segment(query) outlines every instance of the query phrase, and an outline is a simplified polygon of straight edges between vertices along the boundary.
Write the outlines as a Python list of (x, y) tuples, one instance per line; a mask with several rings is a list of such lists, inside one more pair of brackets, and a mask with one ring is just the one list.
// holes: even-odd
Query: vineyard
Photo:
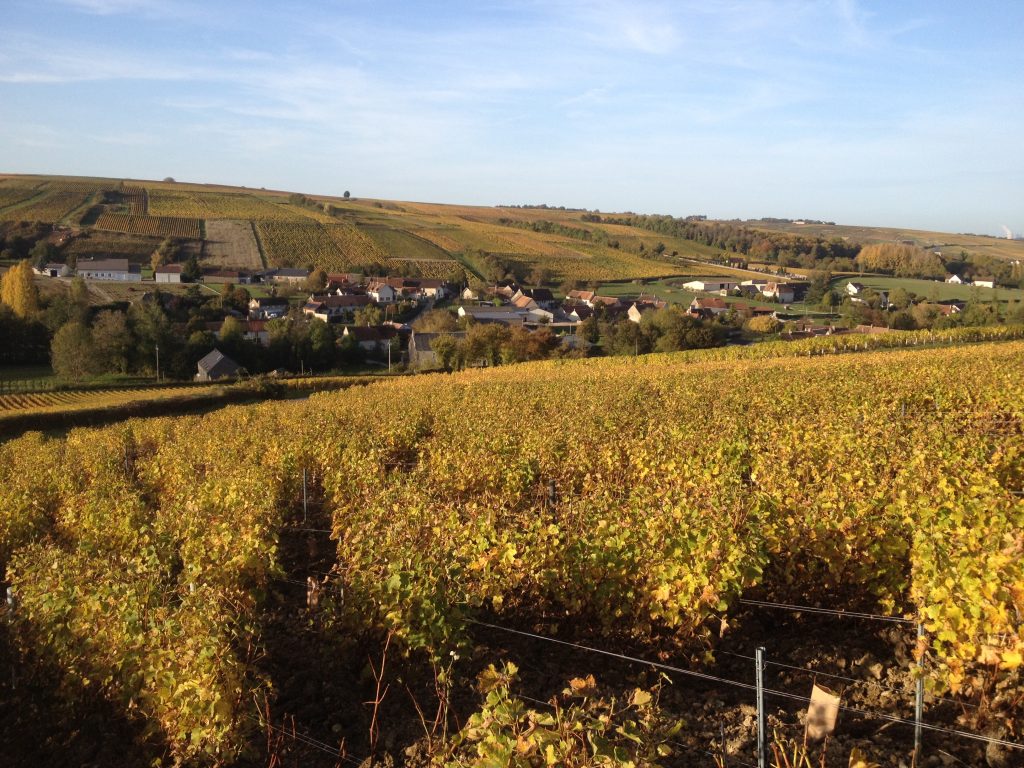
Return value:
[(197, 240), (201, 238), (201, 221), (197, 219), (151, 216), (129, 214), (103, 213), (98, 218), (95, 225), (97, 229), (139, 235), (165, 237), (171, 237)]
[(162, 187), (148, 189), (149, 211), (151, 215), (203, 219), (234, 219), (238, 220), (307, 222), (311, 219), (316, 221), (333, 222), (333, 218), (314, 210), (290, 205), (284, 200), (276, 202), (247, 193), (195, 192), (176, 188), (172, 189)]
[[(0, 678), (0, 713), (8, 733), (30, 733), (41, 714), (1, 703), (58, 684), (71, 744), (94, 711), (113, 711), (124, 752), (140, 763), (163, 759), (195, 765), (357, 763), (367, 754), (407, 754), (409, 764), (484, 766), (485, 747), (519, 732), (524, 765), (544, 765), (545, 743), (570, 751), (572, 741), (530, 741), (574, 721), (600, 744), (614, 741), (620, 765), (696, 765), (670, 744), (709, 746), (700, 734), (666, 721), (651, 679), (617, 706), (585, 678), (571, 682), (563, 720), (530, 710), (508, 692), (516, 671), (499, 663), (511, 653), (527, 674), (543, 660), (524, 646), (499, 645), (476, 622), (492, 623), (664, 660), (683, 668), (713, 660), (742, 611), (742, 596), (909, 617), (922, 621), (929, 692), (960, 703), (976, 728), (997, 721), (1012, 738), (1024, 727), (1020, 696), (1024, 599), (1024, 341), (827, 356), (842, 345), (815, 342), (629, 359), (556, 362), (389, 381), (297, 402), (230, 408), (199, 417), (139, 420), (50, 440), (34, 433), (0, 446), (0, 564), (13, 588), (7, 651), (21, 680), (16, 691)], [(553, 701), (567, 680), (545, 682), (534, 674), (535, 696)], [(479, 672), (485, 707), (459, 732), (479, 703), (470, 687)], [(978, 765), (984, 748), (968, 745), (956, 753), (968, 764)], [(25, 755), (45, 755), (45, 747), (24, 736)], [(1011, 338), (1006, 330), (976, 332), (974, 338)]]
[(366, 265), (381, 264), (386, 257), (384, 253), (352, 226), (340, 224), (323, 225), (315, 223), (279, 222), (257, 222), (256, 230), (269, 262), (277, 266), (310, 266), (330, 272), (341, 272)]
[(162, 387), (158, 389), (143, 388), (131, 389), (120, 388), (46, 392), (19, 394), (0, 394), (0, 422), (9, 414), (64, 412), (82, 409), (92, 409), (118, 405), (138, 400), (152, 401), (194, 394), (199, 390), (191, 385), (180, 387)]
[(98, 188), (92, 185), (72, 182), (47, 182), (40, 197), (32, 196), (26, 204), (13, 205), (0, 211), (0, 220), (19, 221), (38, 221), (48, 223), (56, 223), (78, 207), (83, 205)]

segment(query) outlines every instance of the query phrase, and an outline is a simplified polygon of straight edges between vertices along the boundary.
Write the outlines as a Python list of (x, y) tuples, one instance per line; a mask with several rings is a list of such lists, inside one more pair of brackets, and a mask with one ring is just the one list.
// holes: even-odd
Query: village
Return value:
[[(638, 353), (672, 348), (648, 339), (641, 342), (639, 327), (649, 313), (671, 309), (692, 324), (712, 331), (699, 337), (691, 335), (687, 344), (702, 346), (750, 342), (756, 333), (781, 333), (780, 338), (793, 339), (852, 332), (875, 333), (891, 330), (884, 322), (837, 323), (832, 315), (795, 310), (793, 305), (806, 299), (811, 284), (805, 280), (769, 276), (743, 280), (714, 277), (680, 281), (678, 288), (694, 296), (688, 304), (678, 304), (642, 289), (634, 296), (604, 295), (594, 290), (572, 288), (559, 297), (548, 287), (524, 287), (512, 279), (460, 285), (438, 279), (321, 272), (296, 267), (250, 271), (207, 268), (194, 283), (193, 307), (174, 324), (180, 337), (192, 339), (193, 377), (199, 381), (210, 381), (263, 371), (288, 372), (289, 366), (272, 368), (260, 353), (272, 345), (275, 328), (281, 337), (290, 318), (322, 322), (330, 328), (329, 341), (349, 354), (291, 355), (290, 362), (302, 372), (348, 363), (414, 370), (451, 367), (456, 357), (436, 352), (439, 336), (463, 345), (472, 325), (498, 325), (521, 334), (543, 331), (540, 356)], [(140, 303), (158, 304), (166, 313), (177, 301), (169, 289), (193, 281), (183, 264), (158, 265), (145, 279), (142, 268), (126, 259), (82, 260), (73, 267), (52, 263), (33, 267), (38, 278), (138, 285)], [(853, 279), (844, 283), (838, 300), (866, 312), (889, 313), (896, 309), (886, 291), (876, 291)], [(499, 354), (478, 351), (464, 353), (459, 366), (485, 365), (499, 360)], [(948, 317), (964, 311), (964, 302), (948, 301), (934, 304), (935, 315)], [(209, 291), (205, 304), (219, 297), (218, 312), (200, 304), (199, 285)], [(508, 341), (491, 339), (491, 346)]]

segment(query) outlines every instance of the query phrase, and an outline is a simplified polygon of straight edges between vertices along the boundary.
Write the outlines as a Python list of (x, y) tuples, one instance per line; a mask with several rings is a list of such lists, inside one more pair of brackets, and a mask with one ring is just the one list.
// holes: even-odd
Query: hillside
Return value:
[(423, 277), (495, 279), (510, 273), (530, 284), (596, 283), (675, 275), (722, 275), (723, 267), (702, 264), (723, 261), (741, 246), (739, 238), (712, 235), (716, 227), (724, 233), (737, 226), (776, 234), (770, 250), (777, 264), (812, 268), (819, 262), (828, 268), (849, 269), (858, 244), (911, 240), (917, 245), (944, 252), (943, 260), (961, 259), (961, 250), (975, 258), (1008, 261), (1024, 258), (1024, 242), (983, 237), (879, 228), (799, 224), (778, 221), (706, 222), (699, 233), (684, 232), (677, 219), (591, 212), (547, 207), (483, 207), (307, 195), (270, 190), (170, 182), (45, 176), (0, 175), (0, 235), (31, 241), (43, 235), (58, 247), (62, 260), (119, 257), (144, 265), (165, 237), (179, 242), (178, 260), (196, 255), (204, 266), (234, 269), (256, 269), (278, 266), (319, 267), (329, 272), (359, 271)]
[[(604, 281), (689, 273), (672, 254), (703, 259), (717, 252), (691, 243), (666, 241), (654, 233), (581, 224), (578, 212), (505, 209), (308, 196), (275, 191), (163, 182), (8, 175), (0, 178), (0, 227), (16, 235), (20, 222), (40, 222), (56, 230), (50, 237), (65, 257), (120, 257), (144, 264), (165, 236), (183, 243), (182, 257), (196, 253), (207, 266), (256, 269), (266, 266), (320, 267), (330, 272), (367, 271), (445, 278), (464, 274), (492, 280), (495, 269), (542, 278), (549, 283)], [(572, 232), (536, 232), (521, 225), (543, 220), (574, 228)]]
[[(1024, 721), (1021, 704), (1024, 514), (1022, 341), (830, 355), (869, 341), (815, 341), (623, 359), (558, 362), (393, 380), (297, 402), (228, 408), (203, 416), (137, 420), (51, 439), (34, 432), (0, 446), (0, 575), (12, 588), (10, 604), (0, 609), (0, 675), (0, 739), (18, 764), (353, 765), (388, 754), (408, 767), (506, 765), (472, 760), (481, 739), (506, 740), (529, 756), (515, 765), (595, 765), (558, 756), (578, 740), (548, 739), (554, 699), (596, 749), (616, 747), (620, 765), (702, 766), (752, 763), (753, 648), (769, 646), (772, 726), (782, 736), (797, 734), (812, 682), (839, 680), (846, 710), (824, 765), (843, 766), (854, 745), (885, 766), (911, 765), (912, 728), (884, 719), (913, 717), (906, 694), (919, 670), (927, 680), (925, 720), (931, 727), (1016, 736)], [(908, 621), (874, 630), (830, 617), (759, 614), (741, 601), (750, 598), (873, 613)], [(983, 765), (985, 744), (929, 729), (925, 756), (943, 750), (969, 765)], [(1011, 329), (953, 331), (957, 338), (1012, 338)], [(662, 664), (662, 677), (647, 664), (599, 656), (607, 650)], [(914, 659), (913, 622), (923, 625), (922, 670)], [(658, 757), (636, 760), (640, 748)]]
[(779, 220), (767, 221), (762, 219), (743, 221), (743, 225), (756, 229), (819, 237), (827, 239), (838, 238), (864, 244), (900, 242), (910, 242), (922, 247), (940, 251), (952, 257), (958, 256), (960, 251), (991, 256), (995, 258), (1007, 260), (1024, 260), (1024, 240), (1013, 240), (988, 236), (960, 233), (956, 234), (903, 228), (856, 226), (850, 225), (788, 222)]

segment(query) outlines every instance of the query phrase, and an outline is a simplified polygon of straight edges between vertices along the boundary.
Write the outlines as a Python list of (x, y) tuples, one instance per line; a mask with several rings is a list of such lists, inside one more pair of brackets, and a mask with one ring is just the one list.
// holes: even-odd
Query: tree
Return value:
[(527, 278), (527, 282), (531, 285), (536, 286), (542, 286), (550, 284), (553, 280), (554, 274), (552, 270), (546, 267), (537, 266), (533, 268)]
[(70, 319), (86, 322), (89, 316), (90, 298), (88, 287), (83, 278), (75, 276), (71, 282), (69, 289)]
[(804, 300), (807, 305), (812, 305), (820, 303), (830, 291), (830, 287), (832, 276), (831, 272), (827, 271), (816, 271), (812, 273), (810, 284), (806, 293)]
[(182, 282), (197, 282), (201, 279), (202, 271), (198, 259), (193, 253), (183, 264), (181, 275)]
[(0, 283), (0, 301), (9, 306), (19, 317), (26, 318), (36, 314), (39, 308), (38, 290), (34, 283), (32, 269), (30, 261), (26, 259), (12, 267), (4, 274)]
[(746, 324), (747, 329), (753, 333), (766, 334), (771, 334), (778, 333), (782, 328), (782, 322), (773, 316), (769, 315), (762, 315), (750, 319)]
[(450, 311), (442, 309), (432, 309), (418, 316), (411, 326), (420, 333), (436, 333), (453, 331), (457, 330), (457, 321), (454, 315)]
[(596, 316), (592, 315), (577, 325), (577, 334), (590, 344), (596, 344), (600, 336), (600, 329), (598, 320)]
[(129, 355), (132, 345), (131, 334), (125, 314), (117, 311), (103, 310), (97, 315), (92, 327), (92, 341), (98, 369), (109, 372), (126, 373), (128, 369)]
[(51, 346), (51, 363), (54, 370), (61, 377), (72, 380), (80, 380), (99, 372), (94, 352), (92, 334), (85, 324), (73, 321), (61, 327), (54, 336)]
[(912, 298), (910, 293), (902, 287), (896, 287), (889, 292), (889, 306), (894, 309), (901, 310), (908, 308), (911, 304)]
[(383, 319), (383, 314), (379, 307), (369, 305), (356, 310), (354, 319), (356, 326), (373, 326), (380, 325)]
[(304, 284), (305, 290), (311, 293), (318, 293), (324, 290), (328, 281), (327, 272), (321, 268), (317, 268), (310, 273)]
[(449, 370), (453, 368), (459, 356), (459, 342), (453, 337), (446, 334), (442, 334), (431, 341), (431, 348), (438, 362), (442, 368)]
[(351, 197), (350, 193), (347, 189), (343, 194), (343, 198), (347, 200)]
[(34, 266), (40, 268), (55, 260), (60, 253), (56, 246), (44, 239), (36, 242), (29, 254), (29, 258)]

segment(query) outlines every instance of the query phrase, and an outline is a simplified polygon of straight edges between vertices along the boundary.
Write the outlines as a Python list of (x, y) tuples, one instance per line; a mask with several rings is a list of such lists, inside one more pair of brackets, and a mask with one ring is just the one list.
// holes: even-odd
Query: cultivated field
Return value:
[[(633, 765), (704, 766), (693, 754), (727, 751), (729, 765), (750, 764), (752, 647), (770, 645), (773, 726), (799, 735), (813, 682), (842, 676), (844, 744), (861, 748), (887, 765), (911, 764), (912, 729), (883, 722), (910, 717), (914, 675), (927, 679), (926, 721), (976, 734), (998, 721), (1013, 739), (1022, 728), (1024, 549), (1024, 410), (1021, 327), (770, 344), (631, 359), (555, 361), (442, 376), (408, 377), (302, 401), (223, 409), (204, 416), (135, 420), (50, 440), (35, 432), (0, 446), (0, 558), (17, 603), (4, 617), (18, 679), (0, 676), (1, 700), (14, 702), (0, 732), (58, 732), (61, 745), (83, 738), (117, 744), (137, 765), (169, 760), (191, 765), (356, 765), (375, 753), (417, 754), (421, 766), (469, 766), (480, 738), (516, 729), (506, 753), (598, 695), (593, 673), (613, 687), (616, 703), (522, 766), (559, 765), (558, 753), (625, 711), (624, 741), (657, 746), (658, 759)], [(782, 619), (752, 618), (747, 598), (875, 614), (909, 623), (909, 640), (895, 624), (862, 641), (852, 623), (780, 638)], [(931, 753), (941, 748), (966, 765), (985, 765), (985, 745), (928, 732)], [(986, 338), (1001, 343), (837, 354), (844, 351)], [(651, 730), (638, 712), (655, 700), (672, 730)], [(521, 662), (523, 698), (508, 693), (508, 661)], [(57, 676), (61, 697), (40, 696)], [(104, 715), (92, 726), (99, 686)], [(112, 728), (129, 717), (141, 731)], [(551, 704), (568, 687), (564, 710)]]
[(203, 250), (203, 262), (227, 269), (250, 270), (258, 270), (265, 267), (253, 230), (252, 224), (248, 221), (238, 221), (223, 219), (206, 221), (206, 237)]

